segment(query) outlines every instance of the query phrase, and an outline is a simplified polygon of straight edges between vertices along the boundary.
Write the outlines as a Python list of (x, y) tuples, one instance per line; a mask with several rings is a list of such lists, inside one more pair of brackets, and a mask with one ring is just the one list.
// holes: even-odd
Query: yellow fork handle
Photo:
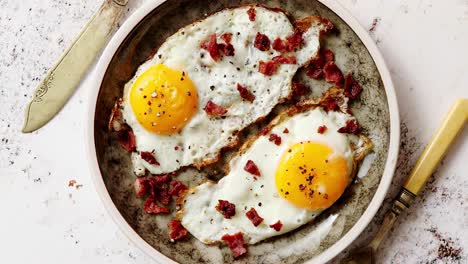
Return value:
[(403, 185), (404, 188), (416, 196), (422, 188), (434, 170), (459, 132), (461, 131), (468, 119), (468, 99), (459, 99), (455, 103), (443, 122), (424, 150), (410, 174)]

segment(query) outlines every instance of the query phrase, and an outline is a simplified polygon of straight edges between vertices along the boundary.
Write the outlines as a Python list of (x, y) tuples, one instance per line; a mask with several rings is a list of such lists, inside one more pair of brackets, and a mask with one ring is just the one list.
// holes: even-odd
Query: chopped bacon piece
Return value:
[(252, 103), (255, 99), (255, 95), (246, 88), (239, 84), (237, 84), (237, 89), (241, 97), (242, 98)]
[(279, 36), (278, 38), (277, 38), (273, 41), (272, 48), (277, 51), (280, 52), (286, 52), (286, 46)]
[(276, 72), (278, 68), (278, 64), (272, 61), (264, 62), (265, 61), (260, 61), (259, 64), (259, 72), (267, 76), (271, 76)]
[(258, 215), (257, 211), (253, 208), (250, 209), (250, 210), (246, 212), (246, 215), (249, 220), (251, 220), (251, 221), (256, 228), (260, 223), (262, 223), (264, 219)]
[(169, 174), (164, 174), (166, 175), (154, 176), (149, 178), (150, 183), (155, 185), (159, 185), (163, 183), (169, 183), (167, 182), (171, 181), (171, 175)]
[(261, 130), (260, 130), (259, 134), (263, 136), (267, 135), (270, 131), (271, 129), (269, 127), (265, 127)]
[(276, 231), (280, 231), (283, 225), (279, 219), (275, 224), (270, 225), (270, 227), (274, 229)]
[(137, 197), (143, 197), (147, 192), (150, 187), (150, 185), (147, 179), (145, 178), (137, 178), (134, 183), (134, 189)]
[(319, 126), (318, 130), (316, 131), (320, 134), (324, 134), (326, 132), (327, 128), (327, 126), (323, 125), (324, 126)]
[(169, 193), (167, 184), (163, 184), (165, 185), (158, 186), (156, 187), (157, 191), (156, 190), (155, 192), (153, 187), (154, 198), (159, 202), (164, 205), (168, 205), (170, 203), (171, 199), (171, 197)]
[(152, 197), (148, 197), (145, 202), (144, 205), (144, 210), (146, 213), (153, 214), (169, 213), (169, 209), (161, 206), (157, 205), (155, 199)]
[(256, 18), (256, 11), (254, 7), (252, 7), (248, 9), (247, 13), (249, 17), (249, 20), (252, 22), (254, 22)]
[(311, 63), (307, 69), (306, 74), (306, 75), (314, 79), (318, 79), (316, 80), (323, 78), (323, 69), (317, 68), (312, 64)]
[(307, 86), (301, 83), (295, 82), (293, 82), (293, 95), (297, 97), (300, 97), (306, 94), (310, 91), (310, 88)]
[(235, 204), (233, 204), (225, 200), (218, 200), (218, 205), (216, 206), (216, 210), (220, 212), (226, 219), (230, 219), (231, 217), (235, 215)]
[(214, 61), (218, 61), (221, 57), (221, 52), (220, 54), (219, 48), (216, 37), (216, 34), (212, 34), (209, 41), (203, 42), (200, 47), (208, 51), (211, 57)]
[(170, 184), (172, 188), (171, 189), (169, 192), (170, 195), (178, 197), (183, 191), (188, 190), (188, 187), (184, 184), (181, 182), (176, 180), (172, 180)]
[(327, 19), (326, 18), (322, 18), (321, 17), (320, 22), (324, 27), (324, 29), (320, 31), (322, 32), (320, 33), (322, 33), (326, 34), (332, 31), (335, 27), (333, 23)]
[(340, 128), (338, 131), (340, 133), (358, 134), (360, 131), (361, 130), (359, 125), (355, 122), (357, 121), (351, 119), (347, 121), (345, 126)]
[(296, 64), (297, 62), (297, 60), (295, 56), (288, 56), (286, 57), (282, 55), (280, 55), (273, 58), (272, 61), (281, 64)]
[(326, 101), (322, 103), (322, 106), (328, 111), (336, 111), (340, 109), (338, 103), (333, 99), (330, 99), (326, 100)]
[(294, 51), (294, 50), (302, 45), (304, 40), (303, 39), (302, 34), (303, 33), (298, 30), (294, 30), (296, 31), (291, 35), (286, 38), (286, 50), (289, 52)]
[(328, 62), (324, 67), (323, 69), (325, 77), (325, 80), (330, 83), (334, 83), (337, 86), (339, 86), (343, 80), (343, 75), (341, 71), (338, 67), (334, 62)]
[(281, 137), (276, 134), (272, 134), (274, 133), (270, 134), (269, 139), (270, 142), (275, 142), (273, 143), (279, 146), (281, 143)]
[(284, 134), (288, 134), (289, 132), (289, 131), (286, 127), (283, 131)]
[(232, 44), (228, 43), (226, 44), (218, 44), (218, 49), (224, 53), (224, 55), (229, 56), (234, 56), (235, 54), (235, 50)]
[(248, 172), (253, 175), (257, 176), (261, 176), (261, 174), (258, 168), (255, 163), (251, 160), (248, 160), (244, 168), (244, 170)]
[(323, 69), (325, 65), (326, 64), (334, 61), (334, 54), (331, 50), (327, 49), (325, 49), (319, 51), (316, 57), (312, 59), (306, 72), (306, 75), (314, 79), (320, 79), (324, 77), (324, 73)]
[(178, 220), (173, 220), (168, 223), (168, 227), (172, 230), (171, 231), (169, 235), (170, 239), (174, 241), (180, 240), (186, 237), (188, 232), (187, 231), (181, 224), (182, 223)]
[(153, 153), (149, 152), (141, 152), (140, 154), (141, 158), (147, 162), (152, 165), (156, 165), (159, 166), (160, 164), (154, 156)]
[(230, 33), (223, 33), (225, 34), (221, 35), (221, 39), (223, 40), (228, 44), (231, 42), (232, 38), (232, 34)]
[(361, 86), (353, 77), (351, 73), (350, 73), (346, 75), (344, 86), (344, 94), (350, 99), (357, 99), (363, 90)]
[(226, 234), (222, 236), (221, 240), (225, 241), (231, 250), (233, 254), (234, 257), (236, 258), (247, 253), (247, 249), (244, 244), (244, 240), (243, 235), (241, 232), (231, 235)]
[(216, 104), (210, 100), (211, 101), (208, 101), (204, 109), (207, 114), (210, 115), (216, 116), (223, 115), (227, 113), (227, 109), (221, 106)]
[(268, 51), (270, 48), (270, 41), (268, 37), (268, 36), (265, 35), (258, 32), (255, 39), (254, 46), (255, 47), (261, 51)]
[(117, 139), (122, 147), (129, 152), (131, 152), (135, 151), (136, 147), (136, 143), (134, 134), (133, 134), (132, 130), (128, 129), (123, 129), (119, 131), (117, 135)]

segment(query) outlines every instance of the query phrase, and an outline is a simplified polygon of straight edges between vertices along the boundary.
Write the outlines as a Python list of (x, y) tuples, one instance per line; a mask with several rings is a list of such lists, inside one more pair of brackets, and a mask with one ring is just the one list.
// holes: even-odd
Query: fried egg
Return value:
[[(182, 167), (192, 165), (199, 167), (209, 164), (217, 160), (222, 149), (236, 144), (238, 140), (237, 133), (241, 130), (269, 113), (275, 105), (287, 99), (291, 94), (292, 79), (298, 69), (306, 64), (316, 55), (319, 48), (319, 38), (325, 27), (319, 18), (309, 16), (307, 28), (302, 28), (304, 41), (302, 47), (285, 54), (296, 57), (296, 64), (281, 64), (271, 77), (259, 72), (259, 61), (270, 61), (281, 53), (271, 48), (264, 52), (253, 46), (257, 33), (265, 34), (272, 42), (277, 38), (285, 39), (295, 33), (295, 29), (289, 19), (283, 12), (258, 6), (254, 7), (256, 11), (255, 21), (251, 21), (247, 12), (251, 6), (245, 6), (221, 11), (183, 28), (167, 39), (161, 46), (154, 57), (139, 67), (135, 75), (125, 86), (121, 105), (124, 122), (132, 129), (136, 139), (136, 151), (131, 155), (136, 175), (144, 175), (147, 169), (151, 174), (161, 174), (175, 171)], [(231, 56), (223, 56), (216, 60), (201, 46), (215, 36), (218, 43), (225, 43), (224, 35), (229, 37), (235, 53)], [(219, 116), (209, 115), (204, 111), (209, 102), (224, 108), (226, 112)], [(246, 88), (256, 98), (251, 101), (245, 100), (239, 95), (238, 84)], [(140, 156), (141, 152), (151, 152), (158, 161), (150, 163)]]
[[(268, 238), (286, 233), (299, 227), (314, 219), (323, 211), (335, 203), (343, 193), (355, 174), (357, 164), (372, 145), (366, 138), (337, 132), (349, 120), (355, 119), (350, 115), (343, 112), (326, 111), (320, 107), (311, 107), (290, 116), (288, 112), (276, 118), (269, 134), (260, 136), (246, 143), (240, 154), (229, 162), (229, 173), (217, 183), (209, 181), (193, 188), (187, 194), (178, 215), (184, 227), (199, 240), (208, 244), (219, 242), (224, 235), (242, 232), (246, 243), (253, 244)], [(217, 208), (220, 200), (235, 204), (235, 215), (227, 219)], [(245, 215), (253, 208), (263, 220), (258, 226)], [(252, 161), (258, 169), (260, 176), (251, 174), (245, 166)], [(279, 231), (272, 227), (279, 221), (282, 225)], [(281, 142), (275, 141), (280, 136)]]

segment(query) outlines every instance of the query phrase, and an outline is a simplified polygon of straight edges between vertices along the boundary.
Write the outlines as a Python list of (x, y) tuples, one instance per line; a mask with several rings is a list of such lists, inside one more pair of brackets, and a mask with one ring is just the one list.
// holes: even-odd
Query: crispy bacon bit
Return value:
[(324, 64), (328, 63), (329, 62), (333, 62), (335, 61), (334, 52), (329, 49), (323, 49), (325, 50), (321, 50), (321, 54), (324, 59)]
[(164, 174), (166, 175), (154, 176), (149, 178), (150, 183), (155, 185), (159, 185), (163, 183), (167, 183), (171, 181), (171, 175), (169, 174)]
[(243, 235), (241, 232), (231, 235), (226, 234), (222, 236), (221, 240), (225, 241), (231, 250), (233, 254), (234, 257), (236, 258), (247, 253), (247, 249), (244, 244), (244, 240)]
[(134, 183), (134, 189), (137, 197), (141, 198), (142, 197), (145, 195), (150, 187), (148, 180), (145, 178), (137, 178)]
[(153, 153), (149, 152), (141, 152), (140, 154), (141, 158), (150, 164), (153, 165), (159, 166), (160, 164), (154, 156)]
[(343, 81), (343, 75), (341, 71), (338, 67), (334, 62), (328, 62), (324, 67), (323, 69), (325, 77), (325, 80), (330, 83), (334, 83), (336, 86), (340, 86), (342, 81)]
[(280, 52), (286, 52), (286, 46), (279, 36), (278, 38), (277, 38), (273, 41), (272, 48), (277, 51)]
[(312, 64), (311, 63), (307, 69), (306, 74), (306, 75), (314, 79), (318, 79), (316, 80), (323, 78), (323, 69), (318, 68), (316, 67)]
[(246, 88), (239, 84), (237, 84), (237, 89), (241, 97), (242, 98), (252, 103), (255, 99), (255, 95)]
[(272, 134), (274, 133), (270, 134), (269, 139), (270, 142), (275, 142), (273, 143), (279, 146), (281, 143), (281, 137), (276, 134)]
[(302, 32), (298, 30), (294, 30), (296, 31), (291, 35), (286, 38), (286, 50), (289, 52), (294, 51), (294, 50), (302, 45), (304, 40), (303, 41)]
[(254, 46), (255, 47), (261, 51), (268, 51), (270, 48), (270, 41), (268, 37), (268, 36), (265, 35), (258, 32), (255, 39)]
[(270, 132), (271, 129), (268, 127), (264, 127), (261, 131), (260, 129), (259, 135), (265, 136), (266, 135)]
[(322, 33), (326, 34), (330, 32), (335, 28), (334, 24), (327, 19), (326, 18), (322, 18), (321, 17), (320, 22), (324, 27), (324, 29), (320, 31), (322, 32), (320, 33)]
[(347, 121), (345, 126), (340, 128), (338, 131), (340, 133), (357, 134), (361, 131), (360, 127), (356, 122), (356, 121), (351, 119)]
[(225, 34), (221, 35), (221, 39), (227, 43), (227, 44), (231, 43), (232, 38), (232, 34), (230, 33), (223, 33)]
[(324, 134), (326, 132), (327, 128), (327, 126), (323, 125), (324, 126), (320, 126), (317, 131), (319, 134)]
[(184, 184), (181, 182), (176, 180), (172, 180), (170, 184), (172, 188), (171, 189), (169, 192), (169, 195), (177, 197), (179, 197), (181, 193), (189, 189), (188, 188), (185, 184)]
[(264, 219), (258, 215), (257, 211), (253, 208), (250, 209), (250, 210), (246, 212), (246, 215), (249, 220), (251, 220), (251, 221), (256, 228), (260, 223), (262, 223)]
[(350, 73), (346, 75), (344, 86), (344, 93), (348, 98), (353, 100), (358, 98), (362, 91), (363, 90), (361, 86), (353, 77), (351, 73)]
[(301, 83), (295, 82), (293, 82), (293, 95), (296, 97), (300, 97), (306, 94), (310, 91), (310, 88), (307, 86)]
[(280, 64), (296, 64), (297, 62), (297, 60), (295, 56), (288, 56), (286, 57), (282, 55), (280, 55), (273, 58), (272, 61), (277, 63)]
[(136, 147), (136, 143), (134, 134), (133, 134), (132, 130), (128, 129), (122, 129), (124, 130), (120, 130), (117, 134), (117, 139), (122, 147), (129, 152), (131, 152), (135, 151)]
[(215, 207), (217, 211), (218, 211), (227, 219), (231, 219), (231, 217), (235, 215), (235, 205), (225, 200), (218, 200), (218, 205)]
[(173, 220), (169, 222), (168, 226), (171, 230), (169, 236), (172, 241), (175, 241), (180, 240), (186, 237), (187, 235), (187, 230), (182, 226), (180, 221), (178, 220)]
[(235, 54), (235, 50), (232, 44), (228, 43), (226, 44), (218, 44), (218, 48), (225, 54), (223, 55), (230, 56), (234, 56)]
[(265, 61), (260, 61), (259, 64), (259, 72), (267, 76), (271, 76), (276, 72), (278, 68), (278, 64), (272, 61), (264, 62)]
[(286, 127), (283, 131), (284, 134), (288, 134), (289, 132), (289, 131)]
[(211, 57), (214, 61), (218, 61), (221, 57), (221, 55), (217, 41), (216, 36), (216, 34), (212, 34), (209, 41), (203, 42), (200, 47), (208, 51)]
[(171, 197), (169, 193), (167, 184), (163, 184), (165, 185), (158, 186), (156, 187), (157, 191), (153, 188), (153, 194), (154, 198), (159, 202), (164, 205), (168, 205), (170, 203), (171, 199)]
[(254, 7), (250, 7), (252, 8), (248, 9), (247, 13), (249, 17), (249, 20), (252, 22), (254, 22), (256, 18), (256, 11)]
[(169, 213), (169, 209), (161, 206), (157, 205), (155, 199), (152, 197), (148, 197), (145, 202), (144, 205), (144, 210), (146, 213), (153, 214)]
[(334, 55), (332, 51), (328, 49), (323, 49), (325, 50), (320, 50), (316, 57), (312, 59), (306, 72), (307, 73), (305, 74), (314, 79), (320, 79), (324, 77), (324, 74), (323, 69), (325, 65), (326, 64), (334, 61)]
[(270, 225), (270, 227), (274, 229), (276, 231), (280, 231), (283, 225), (279, 219), (275, 224)]
[(253, 175), (257, 176), (261, 176), (261, 174), (258, 168), (255, 163), (251, 160), (248, 160), (244, 168), (244, 170), (248, 172)]
[(211, 101), (208, 101), (204, 109), (205, 111), (208, 115), (217, 116), (223, 115), (227, 113), (227, 109), (221, 106), (216, 104), (210, 100)]
[(339, 105), (338, 104), (335, 100), (330, 98), (331, 99), (329, 99), (322, 103), (322, 106), (328, 111), (336, 111), (340, 109)]

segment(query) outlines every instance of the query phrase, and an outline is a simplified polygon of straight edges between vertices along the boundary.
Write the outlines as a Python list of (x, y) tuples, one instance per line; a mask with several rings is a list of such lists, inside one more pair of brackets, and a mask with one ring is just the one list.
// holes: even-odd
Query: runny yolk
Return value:
[(197, 109), (198, 103), (198, 96), (194, 85), (186, 73), (173, 70), (162, 64), (157, 64), (147, 70), (136, 80), (131, 89), (129, 98), (132, 109), (139, 123), (148, 131), (158, 134), (171, 134), (179, 132), (193, 116)]
[(287, 150), (283, 155), (277, 168), (276, 175), (276, 183), (277, 189), (281, 196), (291, 203), (299, 207), (312, 210), (325, 209), (329, 207), (342, 195), (348, 184), (350, 175), (345, 158), (338, 156), (327, 146), (320, 143), (312, 142), (303, 142), (294, 145)]

